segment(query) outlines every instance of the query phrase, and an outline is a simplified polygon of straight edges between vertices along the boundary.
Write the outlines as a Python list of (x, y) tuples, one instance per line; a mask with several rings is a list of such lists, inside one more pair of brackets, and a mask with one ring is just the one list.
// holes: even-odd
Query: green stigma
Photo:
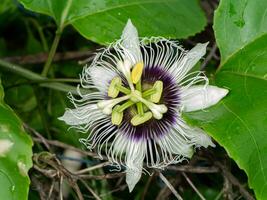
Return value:
[(128, 109), (135, 110), (135, 112), (131, 112), (131, 125), (136, 126), (143, 124), (153, 118), (159, 120), (164, 116), (162, 115), (168, 111), (167, 107), (163, 104), (158, 104), (162, 98), (163, 86), (163, 82), (159, 80), (154, 83), (150, 88), (143, 91), (141, 76), (142, 77), (144, 66), (143, 62), (139, 62), (134, 65), (130, 75), (132, 75), (126, 79), (131, 87), (129, 88), (124, 86), (120, 77), (114, 77), (111, 82), (108, 89), (108, 95), (112, 99), (102, 101), (98, 103), (98, 107), (103, 110), (103, 113), (107, 114), (111, 114), (111, 120), (112, 124), (119, 126), (122, 122), (125, 110)]

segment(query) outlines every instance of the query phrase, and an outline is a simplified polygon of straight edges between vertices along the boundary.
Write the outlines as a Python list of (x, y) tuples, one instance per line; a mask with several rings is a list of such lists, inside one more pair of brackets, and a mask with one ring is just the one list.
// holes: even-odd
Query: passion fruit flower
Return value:
[(181, 117), (181, 112), (188, 112), (206, 108), (215, 104), (227, 94), (228, 90), (208, 85), (208, 79), (200, 72), (188, 73), (192, 68), (206, 52), (207, 43), (197, 45), (189, 51), (185, 50), (174, 41), (156, 37), (139, 39), (137, 30), (129, 19), (122, 33), (121, 39), (114, 43), (97, 55), (91, 65), (85, 67), (81, 76), (81, 86), (92, 91), (87, 94), (82, 94), (78, 88), (80, 96), (78, 99), (70, 95), (70, 99), (75, 107), (74, 109), (68, 109), (60, 119), (83, 132), (90, 132), (89, 136), (79, 140), (91, 150), (96, 147), (101, 158), (101, 151), (105, 153), (110, 162), (119, 167), (123, 165), (126, 169), (126, 181), (131, 192), (142, 175), (144, 161), (146, 167), (155, 168), (163, 168), (170, 164), (174, 164), (192, 156), (195, 147), (202, 147), (214, 146), (209, 136), (204, 133), (201, 129), (188, 126)]

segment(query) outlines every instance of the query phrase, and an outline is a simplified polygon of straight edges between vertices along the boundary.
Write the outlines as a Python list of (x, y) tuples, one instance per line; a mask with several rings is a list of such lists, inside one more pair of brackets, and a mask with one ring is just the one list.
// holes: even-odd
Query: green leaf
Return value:
[(13, 11), (16, 9), (16, 5), (15, 4), (12, 0), (2, 0), (0, 6), (0, 14), (1, 14), (8, 11), (12, 12)]
[(137, 28), (140, 36), (162, 36), (170, 38), (185, 38), (196, 33), (201, 31), (204, 27), (206, 23), (205, 17), (196, 0), (151, 0), (135, 0), (133, 1), (123, 0), (121, 1), (110, 1), (113, 3), (106, 3), (98, 7), (86, 17), (76, 20), (73, 24), (76, 29), (85, 37), (95, 42), (104, 44), (108, 42), (112, 42), (116, 39), (119, 39), (123, 28), (129, 17)]
[(266, 155), (267, 151), (267, 69), (267, 17), (266, 12), (267, 2), (263, 0), (248, 1), (240, 0), (235, 1), (227, 0), (222, 0), (216, 12), (214, 26), (216, 38), (222, 56), (221, 65), (215, 76), (215, 84), (229, 89), (230, 93), (217, 105), (205, 110), (205, 112), (200, 111), (184, 114), (185, 118), (190, 122), (195, 125), (203, 127), (217, 142), (225, 148), (228, 153), (236, 162), (240, 168), (244, 169), (248, 177), (249, 185), (255, 192), (257, 199), (262, 200), (267, 199), (267, 159)]
[(91, 11), (95, 3), (100, 2), (99, 0), (87, 1), (89, 0), (20, 0), (20, 1), (24, 6), (26, 8), (33, 11), (48, 15), (53, 17), (57, 23), (59, 27), (63, 28), (62, 27), (75, 20), (78, 18), (85, 16), (89, 12)]
[(215, 13), (214, 28), (217, 42), (220, 50), (221, 56), (221, 60), (224, 62), (230, 56), (250, 42), (263, 34), (267, 32), (267, 14), (266, 16), (267, 8), (267, 0), (221, 0), (218, 8)]
[(248, 177), (249, 185), (255, 192), (257, 199), (262, 200), (267, 200), (267, 109), (267, 34), (266, 34), (252, 41), (247, 45), (228, 58), (220, 68), (216, 74), (215, 79), (215, 84), (220, 87), (228, 88), (230, 92), (219, 104), (203, 111), (188, 113), (184, 114), (185, 118), (191, 123), (203, 128), (221, 145), (225, 148), (228, 153), (236, 162), (240, 168), (244, 169)]
[(32, 165), (32, 142), (29, 136), (25, 132), (23, 128), (22, 123), (10, 107), (5, 104), (3, 100), (4, 94), (2, 86), (0, 86), (0, 145), (1, 143), (0, 150), (0, 189), (1, 199), (16, 199), (27, 200), (30, 181), (27, 173), (29, 169)]
[(58, 25), (61, 26), (69, 24), (73, 24), (76, 29), (86, 38), (101, 44), (112, 42), (116, 39), (120, 38), (121, 32), (129, 17), (137, 27), (141, 36), (162, 36), (170, 38), (185, 38), (202, 30), (206, 24), (206, 19), (204, 14), (198, 4), (198, 0), (134, 0), (130, 1), (126, 0), (115, 1), (101, 0), (74, 0), (47, 0), (20, 0), (21, 3), (27, 8), (34, 11), (52, 16), (56, 20)]

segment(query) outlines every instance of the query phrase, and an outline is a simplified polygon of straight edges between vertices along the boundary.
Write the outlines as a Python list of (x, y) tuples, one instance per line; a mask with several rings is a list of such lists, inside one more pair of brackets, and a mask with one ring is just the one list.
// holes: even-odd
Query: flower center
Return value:
[(166, 113), (168, 109), (164, 104), (159, 104), (160, 100), (162, 96), (163, 88), (163, 82), (159, 80), (155, 81), (147, 90), (143, 88), (141, 79), (144, 67), (143, 62), (139, 62), (133, 66), (132, 71), (129, 63), (126, 59), (123, 63), (119, 61), (118, 66), (119, 70), (124, 74), (129, 85), (129, 88), (124, 86), (120, 77), (113, 78), (109, 86), (108, 91), (108, 96), (112, 98), (108, 100), (99, 101), (98, 106), (105, 114), (110, 115), (111, 113), (111, 118), (112, 124), (117, 125), (121, 125), (123, 118), (123, 114), (126, 109), (131, 109), (135, 111), (132, 115), (131, 122), (132, 126), (137, 126), (142, 124), (153, 118), (157, 120), (162, 119), (164, 113)]

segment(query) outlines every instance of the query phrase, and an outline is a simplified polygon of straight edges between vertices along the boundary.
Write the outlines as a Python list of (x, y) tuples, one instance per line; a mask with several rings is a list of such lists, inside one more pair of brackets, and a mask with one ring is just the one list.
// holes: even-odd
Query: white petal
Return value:
[(93, 83), (97, 88), (100, 91), (104, 93), (106, 93), (108, 89), (110, 82), (117, 74), (114, 70), (98, 66), (94, 66), (89, 68), (89, 73), (93, 82)]
[(206, 148), (209, 146), (215, 147), (215, 145), (212, 141), (210, 137), (201, 129), (196, 127), (192, 127), (187, 124), (182, 120), (178, 120), (177, 123), (176, 130), (178, 130), (180, 134), (181, 134), (188, 139), (187, 141), (190, 145), (194, 145), (196, 147), (200, 147), (202, 146)]
[(187, 112), (194, 111), (207, 108), (218, 103), (221, 99), (227, 95), (228, 91), (229, 90), (221, 88), (214, 86), (207, 86), (195, 85), (197, 86), (192, 86), (187, 89), (181, 91), (181, 102), (183, 109), (183, 111)]
[(206, 48), (208, 44), (209, 43), (203, 43), (205, 44), (199, 43), (197, 45), (188, 52), (186, 54), (181, 60), (173, 65), (172, 68), (174, 68), (174, 73), (178, 82), (179, 82), (184, 79), (186, 75), (194, 66), (206, 53)]
[(136, 28), (132, 23), (130, 19), (128, 19), (128, 21), (124, 29), (121, 37), (122, 41), (122, 45), (125, 49), (124, 50), (125, 58), (123, 59), (127, 59), (130, 60), (133, 65), (139, 61), (143, 59), (142, 58), (140, 47), (140, 44), (138, 36), (138, 32)]
[(64, 114), (64, 115), (58, 118), (59, 120), (66, 121), (64, 122), (70, 125), (79, 125), (89, 123), (90, 120), (92, 120), (92, 113), (94, 113), (94, 111), (93, 110), (97, 108), (97, 105), (93, 104), (89, 104), (91, 105), (88, 105), (80, 107), (73, 109), (67, 109)]
[(143, 163), (145, 156), (147, 145), (146, 146), (146, 141), (141, 140), (137, 141), (132, 139), (127, 136), (123, 135), (120, 133), (118, 133), (115, 138), (114, 145), (112, 143), (113, 153), (113, 158), (121, 158), (122, 154), (125, 153), (126, 178), (126, 182), (128, 186), (130, 192), (132, 191), (137, 183), (140, 179), (142, 174), (143, 164)]
[(112, 146), (114, 153), (121, 154), (125, 152), (129, 142), (126, 137), (125, 137), (120, 133), (118, 133), (114, 139)]
[(130, 169), (131, 168), (127, 169), (126, 170), (126, 182), (128, 186), (129, 190), (129, 192), (133, 192), (132, 191), (137, 183), (140, 179), (142, 174), (142, 168)]
[(214, 147), (216, 146), (212, 141), (210, 137), (201, 129), (196, 127), (191, 130), (192, 131), (192, 135), (195, 135), (193, 139), (192, 137), (192, 142), (194, 142), (197, 147), (198, 147), (202, 146), (206, 148), (209, 146)]
[(161, 137), (157, 142), (161, 148), (165, 149), (168, 152), (175, 154), (181, 155), (188, 158), (191, 158), (194, 152), (191, 144), (183, 138), (180, 134), (173, 130), (172, 129), (169, 133)]

